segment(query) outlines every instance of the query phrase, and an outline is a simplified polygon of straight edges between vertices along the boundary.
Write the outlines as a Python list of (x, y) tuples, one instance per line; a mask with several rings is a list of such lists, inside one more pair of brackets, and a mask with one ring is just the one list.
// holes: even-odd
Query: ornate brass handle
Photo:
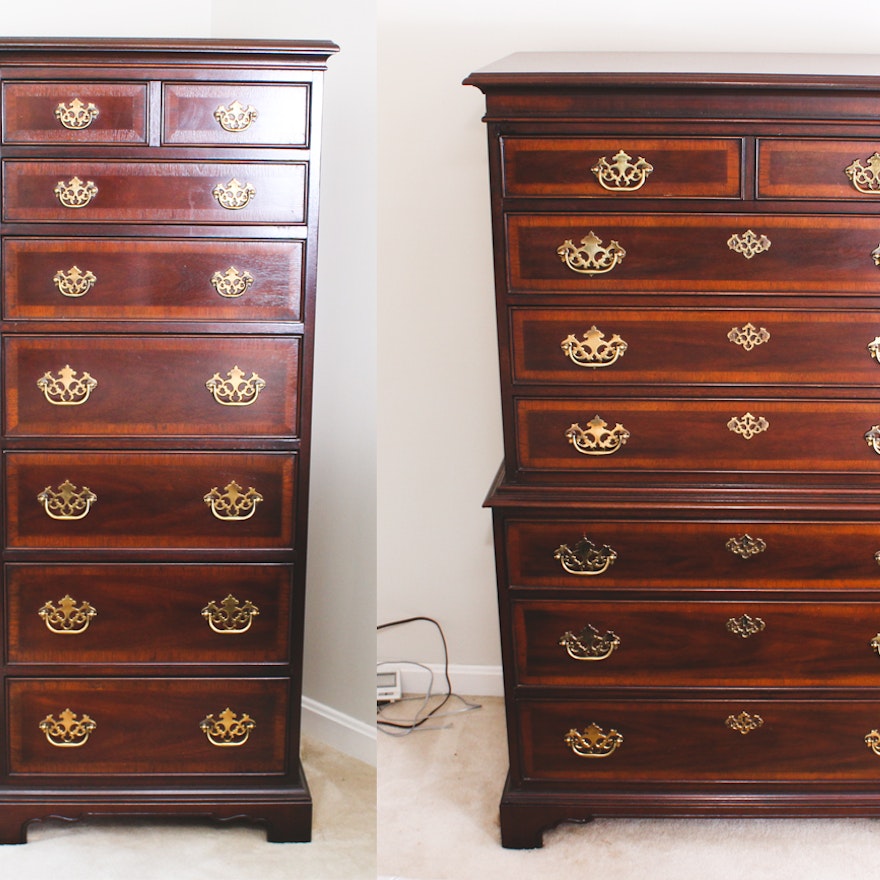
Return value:
[(212, 378), (206, 381), (206, 387), (212, 394), (215, 401), (223, 406), (247, 406), (252, 404), (256, 401), (259, 394), (266, 386), (266, 382), (253, 371), (250, 378), (245, 380), (245, 373), (236, 365), (226, 373), (227, 379), (221, 378), (219, 372), (214, 374)]
[(75, 265), (66, 271), (60, 269), (53, 277), (54, 284), (64, 296), (75, 298), (85, 295), (97, 281), (96, 276), (89, 270), (83, 272)]
[(216, 719), (213, 714), (207, 715), (198, 725), (212, 745), (219, 747), (237, 747), (245, 744), (256, 725), (255, 721), (246, 713), (239, 716), (228, 707)]
[(256, 188), (250, 183), (241, 184), (237, 179), (233, 178), (225, 184), (217, 184), (211, 192), (222, 208), (229, 210), (240, 210), (246, 207), (256, 195)]
[(220, 126), (226, 131), (232, 133), (237, 133), (247, 130), (258, 117), (258, 112), (251, 104), (246, 107), (236, 99), (228, 107), (221, 104), (214, 112), (214, 116)]
[(254, 281), (254, 277), (247, 271), (240, 271), (231, 265), (225, 272), (216, 271), (211, 278), (211, 283), (217, 293), (224, 298), (238, 298), (244, 294)]
[(567, 654), (573, 659), (580, 661), (600, 661), (609, 657), (620, 645), (620, 638), (611, 630), (602, 635), (593, 625), (587, 624), (577, 636), (569, 630), (559, 639), (558, 644), (565, 648)]
[(79, 98), (75, 98), (68, 104), (60, 102), (53, 113), (62, 126), (70, 130), (81, 130), (89, 127), (99, 115), (99, 110), (94, 103), (85, 104)]
[(92, 181), (84, 182), (75, 175), (69, 182), (59, 181), (53, 191), (63, 207), (73, 209), (85, 208), (99, 192), (97, 185)]
[(869, 195), (880, 195), (880, 153), (876, 152), (867, 160), (868, 166), (864, 167), (859, 159), (854, 160), (844, 171), (854, 187), (858, 192)]
[(571, 239), (566, 240), (562, 245), (557, 248), (557, 253), (561, 259), (572, 271), (591, 276), (609, 272), (625, 258), (626, 252), (617, 241), (612, 240), (607, 248), (601, 247), (602, 239), (598, 238), (592, 230), (588, 235), (581, 239), (581, 247), (575, 246)]
[(625, 445), (631, 433), (618, 422), (613, 429), (608, 430), (608, 424), (597, 414), (588, 424), (588, 428), (581, 428), (578, 423), (572, 424), (565, 432), (565, 436), (578, 452), (587, 455), (612, 455)]
[(880, 731), (874, 729), (865, 736), (865, 742), (869, 749), (871, 749), (876, 755), (880, 756)]
[(758, 715), (752, 715), (744, 710), (736, 716), (730, 715), (725, 721), (725, 726), (734, 731), (738, 732), (743, 735), (747, 734), (762, 727), (764, 723), (763, 719)]
[(95, 721), (85, 714), (80, 718), (67, 707), (56, 721), (52, 713), (39, 723), (39, 728), (44, 734), (48, 742), (53, 746), (63, 748), (73, 748), (83, 746), (97, 726)]
[(613, 157), (610, 163), (605, 156), (600, 158), (594, 166), (590, 169), (604, 189), (611, 191), (636, 191), (642, 187), (650, 174), (654, 170), (653, 166), (641, 156), (634, 163), (631, 157), (621, 149)]
[(562, 544), (554, 553), (554, 558), (559, 561), (565, 571), (571, 574), (582, 576), (595, 576), (604, 573), (617, 560), (617, 552), (607, 545), (599, 548), (584, 535), (571, 549), (568, 545)]
[(864, 438), (868, 446), (872, 448), (874, 452), (880, 455), (880, 425), (875, 425), (865, 433)]
[(50, 631), (57, 634), (82, 634), (87, 630), (91, 621), (97, 614), (96, 609), (85, 601), (78, 604), (68, 593), (59, 601), (57, 606), (49, 600), (38, 610), (38, 614)]
[(594, 325), (583, 334), (583, 340), (578, 340), (574, 334), (569, 334), (561, 343), (561, 347), (566, 356), (577, 366), (592, 368), (609, 367), (625, 354), (628, 344), (616, 333), (606, 341), (605, 334)]
[(623, 742), (624, 736), (614, 729), (610, 729), (607, 733), (594, 722), (582, 730), (572, 729), (565, 735), (564, 742), (576, 756), (587, 758), (606, 758), (612, 755)]
[(254, 514), (258, 503), (265, 499), (252, 486), (245, 492), (241, 486), (233, 481), (224, 488), (222, 494), (216, 486), (202, 499), (210, 508), (212, 513), (217, 519), (225, 521), (242, 521), (251, 518)]
[(765, 551), (767, 546), (765, 542), (759, 538), (752, 538), (749, 534), (745, 534), (739, 538), (731, 537), (726, 543), (726, 549), (735, 555), (743, 559), (747, 559), (757, 555)]
[(880, 244), (878, 247), (874, 249), (871, 253), (872, 258), (875, 264), (875, 266), (880, 267)]
[(250, 629), (254, 618), (259, 615), (259, 608), (249, 601), (241, 602), (231, 594), (230, 594), (218, 604), (212, 601), (202, 609), (201, 614), (207, 621), (212, 631), (219, 634), (243, 634)]
[(869, 646), (880, 656), (880, 632), (869, 642)]
[(60, 406), (70, 406), (81, 405), (88, 400), (92, 390), (97, 386), (98, 381), (85, 371), (80, 378), (76, 378), (76, 371), (67, 365), (59, 371), (59, 377), (55, 377), (51, 372), (46, 372), (36, 383), (49, 403)]
[(750, 638), (752, 636), (764, 631), (766, 627), (765, 621), (760, 618), (753, 618), (746, 613), (739, 618), (732, 618), (727, 621), (726, 626), (727, 631), (744, 639)]
[(747, 440), (751, 440), (755, 436), (768, 430), (770, 426), (769, 422), (766, 418), (752, 415), (749, 411), (741, 417), (733, 417), (727, 422), (727, 426), (730, 431), (738, 434)]
[(740, 346), (746, 351), (750, 351), (760, 345), (770, 340), (770, 333), (764, 328), (757, 328), (748, 321), (742, 328), (734, 327), (727, 333), (727, 338), (732, 342)]
[(871, 357), (880, 363), (880, 336), (877, 336), (867, 345), (867, 349)]
[(49, 517), (56, 520), (79, 520), (87, 516), (92, 506), (97, 500), (97, 496), (85, 485), (80, 491), (68, 479), (59, 485), (57, 492), (48, 486), (36, 497)]
[(728, 247), (732, 250), (742, 255), (747, 259), (751, 259), (757, 255), (765, 252), (771, 247), (771, 242), (768, 237), (764, 235), (758, 236), (749, 228), (744, 234), (733, 234), (727, 241)]

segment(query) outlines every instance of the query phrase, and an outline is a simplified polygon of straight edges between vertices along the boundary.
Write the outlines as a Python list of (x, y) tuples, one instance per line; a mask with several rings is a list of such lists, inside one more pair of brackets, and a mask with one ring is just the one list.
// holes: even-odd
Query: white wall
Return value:
[[(379, 184), (379, 620), (386, 621), (423, 613), (438, 618), (447, 633), (452, 664), (496, 668), (499, 662), (490, 513), (479, 508), (503, 455), (497, 378), (486, 149), (482, 93), (459, 84), (468, 73), (512, 52), (561, 50), (624, 51), (878, 52), (876, 34), (869, 26), (877, 11), (875, 2), (856, 0), (838, 8), (816, 0), (799, 2), (743, 0), (735, 4), (710, 4), (700, 0), (631, 0), (623, 5), (584, 5), (565, 0), (446, 0), (442, 3), (379, 0)], [(380, 657), (440, 662), (440, 655), (431, 631), (418, 624), (379, 637)], [(461, 674), (461, 689), (478, 679)]]

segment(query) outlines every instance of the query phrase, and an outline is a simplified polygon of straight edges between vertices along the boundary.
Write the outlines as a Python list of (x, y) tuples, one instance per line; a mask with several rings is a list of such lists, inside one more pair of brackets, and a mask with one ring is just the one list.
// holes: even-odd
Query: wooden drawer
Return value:
[(297, 321), (303, 316), (305, 241), (130, 239), (46, 239), (5, 237), (3, 241), (4, 317), (16, 320), (65, 319)]
[(550, 601), (513, 601), (511, 605), (518, 684), (545, 686), (630, 686), (634, 683), (671, 687), (877, 686), (880, 682), (880, 658), (870, 643), (880, 632), (880, 600), (875, 602), (717, 601)]
[(758, 139), (758, 196), (765, 198), (794, 199), (825, 199), (875, 201), (880, 195), (880, 168), (874, 169), (871, 164), (871, 157), (880, 150), (880, 141), (863, 141), (816, 139), (763, 139)]
[[(565, 215), (513, 215), (507, 215), (508, 261), (508, 285), (513, 293), (556, 293), (590, 295), (604, 291), (629, 292), (653, 295), (670, 293), (741, 293), (775, 295), (877, 294), (880, 290), (880, 272), (871, 253), (880, 246), (880, 229), (875, 218), (854, 216), (682, 215), (671, 214), (634, 216), (622, 214)], [(626, 254), (614, 265), (614, 252), (604, 254), (611, 270), (593, 276), (571, 269), (558, 251), (570, 241), (577, 251), (592, 247), (582, 241), (592, 233), (601, 242), (594, 246), (608, 253), (614, 241)], [(727, 244), (733, 236), (740, 236), (740, 248), (752, 244), (750, 259)], [(754, 253), (754, 241), (764, 237), (770, 240), (770, 247), (760, 253)], [(597, 251), (592, 266), (603, 254)]]
[(12, 81), (3, 84), (3, 142), (10, 144), (145, 144), (147, 140), (147, 116), (148, 96), (146, 83), (128, 82), (34, 82)]
[[(880, 334), (880, 312), (858, 310), (799, 312), (754, 309), (730, 310), (665, 310), (511, 308), (510, 317), (513, 381), (524, 384), (575, 384), (587, 387), (606, 385), (713, 385), (880, 386), (880, 364), (868, 347)], [(815, 357), (805, 358), (804, 352), (815, 352)]]
[[(283, 549), (293, 547), (293, 511), (295, 456), (281, 453), (54, 453), (6, 452), (7, 546), (14, 548), (105, 548), (126, 549), (151, 548)], [(78, 516), (74, 519), (57, 519), (53, 516)], [(210, 504), (203, 499), (214, 491)], [(251, 489), (263, 499), (255, 499)], [(217, 515), (234, 517), (220, 520)]]
[(3, 164), (3, 219), (8, 222), (28, 222), (32, 221), (154, 223), (303, 224), (306, 217), (306, 163), (267, 164), (225, 163), (141, 162), (69, 160), (53, 162), (7, 160)]
[(9, 664), (52, 664), (221, 663), (239, 665), (287, 662), (290, 655), (291, 569), (286, 565), (210, 564), (144, 565), (15, 564), (6, 566), (7, 652)]
[[(629, 399), (567, 400), (521, 399), (516, 401), (517, 463), (522, 470), (574, 471), (589, 475), (605, 472), (706, 472), (733, 471), (755, 473), (880, 473), (880, 455), (866, 442), (866, 436), (880, 421), (880, 402), (747, 400), (647, 400)], [(591, 452), (579, 452), (571, 438)]]
[(660, 138), (627, 138), (589, 138), (555, 137), (551, 138), (501, 137), (504, 177), (504, 194), (513, 197), (533, 197), (556, 196), (594, 198), (665, 198), (686, 197), (741, 198), (742, 141), (736, 138), (686, 139)]
[[(498, 522), (506, 556), (507, 582), (514, 587), (561, 587), (588, 591), (627, 590), (783, 589), (813, 591), (880, 588), (880, 569), (876, 555), (880, 550), (880, 522), (776, 522), (744, 521), (732, 515), (722, 522), (666, 521), (662, 522), (616, 521), (595, 513), (578, 518), (531, 519), (515, 518)], [(596, 547), (594, 553), (579, 545), (584, 537)], [(581, 568), (586, 573), (571, 573)]]
[(307, 147), (309, 142), (308, 119), (309, 87), (306, 83), (267, 85), (237, 82), (233, 83), (164, 83), (163, 88), (163, 143), (171, 145), (268, 146)]
[[(604, 698), (559, 702), (520, 702), (516, 708), (522, 740), (522, 766), (525, 779), (565, 782), (625, 781), (629, 783), (660, 781), (867, 781), (880, 782), (880, 758), (866, 745), (865, 736), (880, 728), (880, 700), (845, 701), (841, 700), (775, 699), (752, 690), (739, 697), (732, 695), (670, 699), (658, 697), (629, 702)], [(567, 744), (566, 737), (573, 729), (581, 734), (594, 723), (607, 735), (615, 731), (623, 738), (614, 752), (602, 757), (581, 757)], [(744, 734), (727, 726), (727, 718), (739, 719), (743, 712), (762, 725)], [(601, 750), (601, 744), (586, 736), (587, 746), (576, 745), (588, 753)]]
[(7, 436), (53, 437), (146, 435), (153, 436), (296, 436), (299, 428), (298, 386), (301, 337), (224, 337), (81, 336), (5, 336), (3, 343), (5, 378), (4, 413)]
[[(7, 679), (8, 745), (10, 774), (93, 775), (200, 774), (284, 774), (288, 727), (289, 681), (281, 679), (214, 679), (109, 678), (66, 680), (44, 679)], [(236, 717), (229, 719), (232, 726), (246, 715), (255, 723), (241, 745), (213, 745), (199, 726), (210, 715), (217, 722), (228, 707)], [(54, 740), (64, 743), (63, 713), (69, 710), (77, 717), (67, 725), (67, 737), (78, 746), (54, 745), (40, 725), (50, 716), (60, 729), (48, 731)], [(86, 738), (73, 728), (82, 724), (85, 715), (96, 725)], [(221, 729), (215, 735), (222, 743), (225, 731)]]

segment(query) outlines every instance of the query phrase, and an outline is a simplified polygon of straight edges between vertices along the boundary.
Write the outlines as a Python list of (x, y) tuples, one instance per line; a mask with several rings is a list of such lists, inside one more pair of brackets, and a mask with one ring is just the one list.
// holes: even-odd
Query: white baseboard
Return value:
[(302, 700), (302, 730), (304, 734), (319, 740), (342, 752), (371, 765), (376, 766), (377, 731), (374, 725), (367, 724), (303, 695)]
[[(503, 696), (503, 675), (501, 666), (463, 665), (451, 664), (448, 670), (453, 692), (463, 696)], [(445, 692), (446, 687), (444, 675), (444, 668), (442, 664), (425, 664), (427, 670), (409, 664), (392, 662), (383, 664), (383, 668), (396, 669), (400, 671), (402, 688), (407, 693), (424, 693), (428, 682), (428, 669), (433, 676), (432, 693)]]

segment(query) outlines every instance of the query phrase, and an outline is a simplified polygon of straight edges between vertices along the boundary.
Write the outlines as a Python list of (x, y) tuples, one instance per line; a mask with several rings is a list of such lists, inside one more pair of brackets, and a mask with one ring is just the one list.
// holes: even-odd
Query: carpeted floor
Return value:
[(156, 824), (134, 820), (121, 822), (99, 821), (69, 824), (58, 821), (32, 826), (26, 845), (0, 847), (0, 876), (6, 880), (36, 880), (48, 877), (75, 880), (201, 880), (208, 878), (251, 878), (269, 880), (375, 880), (375, 769), (314, 740), (304, 738), (302, 757), (314, 803), (313, 840), (306, 844), (267, 844), (264, 831), (254, 827), (217, 827), (199, 824)]
[(507, 765), (502, 700), (495, 698), (475, 698), (484, 708), (453, 718), (451, 729), (419, 732), (398, 740), (379, 734), (379, 813), (378, 868), (381, 877), (414, 880), (534, 880), (569, 877), (627, 880), (834, 880), (875, 880), (880, 870), (880, 819), (736, 820), (598, 820), (587, 825), (564, 825), (545, 834), (543, 849), (519, 851), (500, 848), (497, 809)]

